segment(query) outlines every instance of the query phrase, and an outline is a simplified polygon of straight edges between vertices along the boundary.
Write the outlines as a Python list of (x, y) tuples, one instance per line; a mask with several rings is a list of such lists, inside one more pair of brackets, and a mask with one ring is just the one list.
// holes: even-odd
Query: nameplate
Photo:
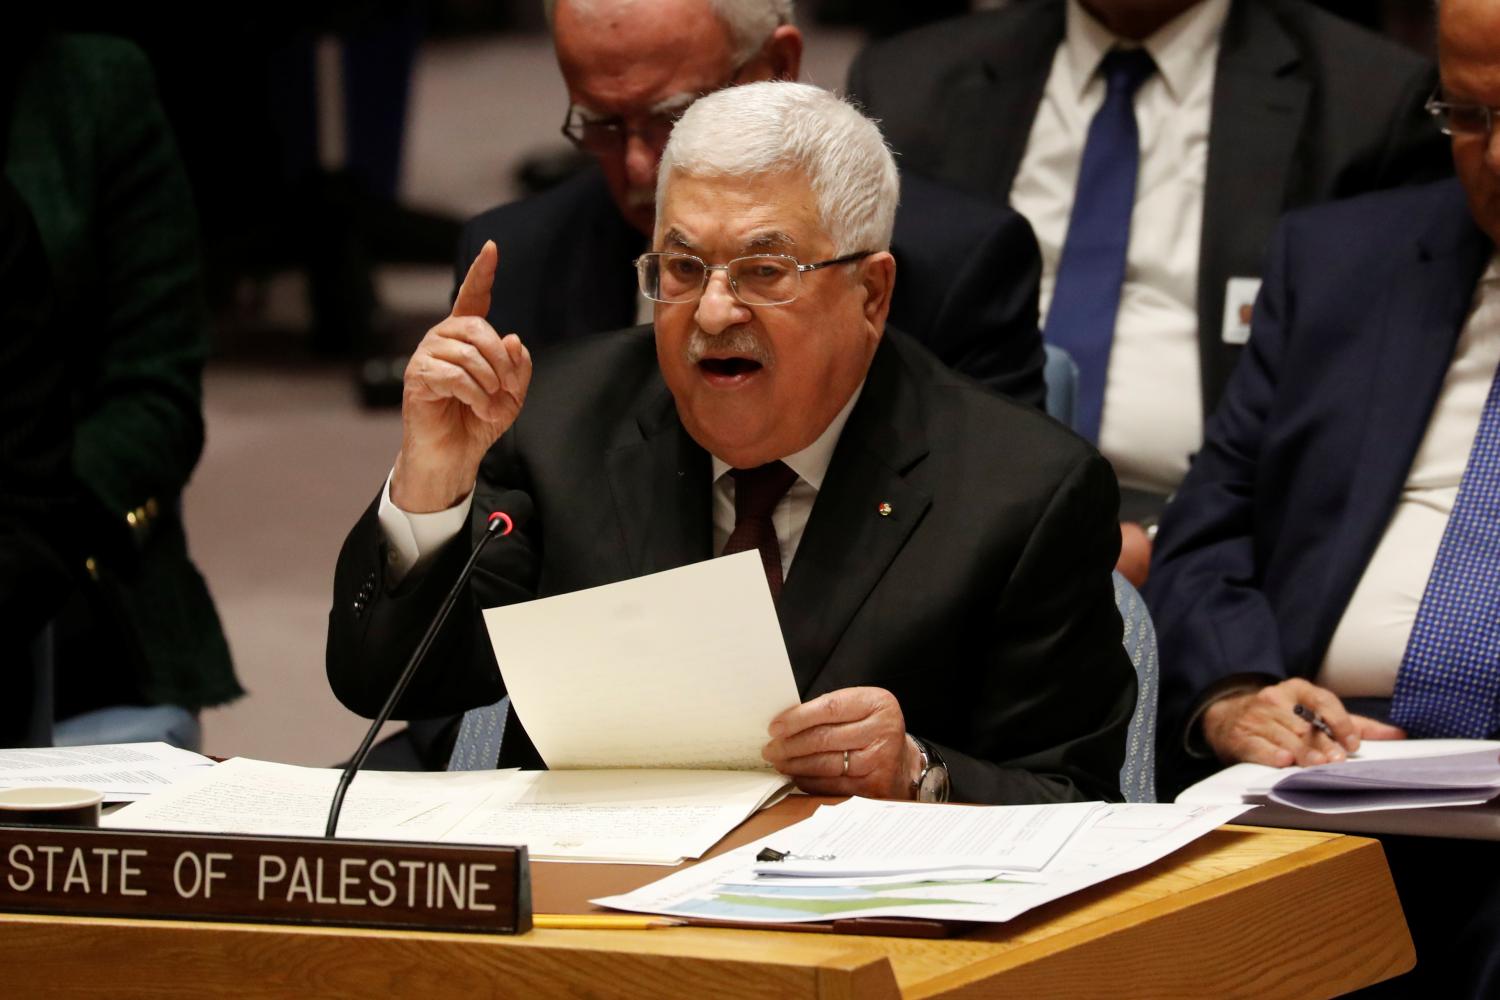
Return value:
[(30, 826), (0, 826), (0, 910), (71, 915), (313, 924), (514, 934), (531, 930), (532, 911), (527, 848), (315, 838), (201, 834)]

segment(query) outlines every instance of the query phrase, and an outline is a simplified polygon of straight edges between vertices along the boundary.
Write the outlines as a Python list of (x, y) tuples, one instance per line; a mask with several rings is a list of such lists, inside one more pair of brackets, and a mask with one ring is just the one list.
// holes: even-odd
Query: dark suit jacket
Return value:
[(1338, 623), (1389, 521), (1432, 412), (1479, 278), (1494, 249), (1472, 221), (1457, 181), (1366, 196), (1289, 215), (1273, 243), (1250, 344), (1207, 431), (1206, 442), (1162, 522), (1146, 594), (1160, 642), (1159, 783), (1174, 791), (1212, 765), (1193, 766), (1182, 753), (1183, 726), (1204, 691), (1224, 677), (1250, 672), (1274, 680), (1316, 674)]
[[(82, 573), (85, 556), (95, 559), (99, 584), (93, 644), (113, 657), (109, 672), (140, 671), (125, 686), (146, 700), (194, 707), (225, 702), (240, 694), (218, 617), (206, 585), (189, 558), (177, 505), (203, 447), (201, 369), (208, 352), (208, 319), (200, 282), (197, 230), (192, 197), (145, 58), (127, 41), (96, 36), (56, 36), (41, 42), (21, 72), (3, 169), (32, 210), (52, 267), (56, 290), (56, 328), (69, 347), (66, 359), (76, 428), (72, 468), (89, 514), (76, 532), (78, 576), (92, 589), (95, 581)], [(60, 668), (98, 669), (90, 654), (63, 655)]]
[[(854, 685), (881, 685), (898, 696), (911, 731), (940, 745), (959, 799), (999, 803), (1119, 796), (1118, 773), (1136, 690), (1109, 581), (1119, 542), (1115, 523), (1116, 487), (1106, 462), (1058, 424), (948, 371), (911, 339), (889, 329), (836, 448), (779, 601), (779, 618), (802, 697)], [(476, 608), (567, 592), (699, 561), (712, 556), (710, 457), (684, 430), (656, 365), (651, 329), (639, 328), (570, 345), (538, 365), (523, 414), (483, 463), (472, 528), (513, 489), (534, 499), (536, 515), (521, 533), (487, 549), (467, 594), (397, 712), (407, 716), (438, 716), (493, 702), (505, 692)], [(373, 715), (468, 554), (472, 538), (456, 538), (417, 579), (390, 593), (383, 582), (384, 548), (373, 504), (348, 538), (339, 557), (329, 635), (328, 673), (337, 697), (356, 712)], [(881, 501), (892, 504), (893, 515), (876, 516)]]
[(60, 607), (70, 585), (63, 554), (68, 530), (76, 528), (67, 516), (68, 464), (71, 435), (62, 357), (50, 335), (51, 279), (38, 233), (26, 207), (10, 183), (0, 175), (0, 384), (6, 387), (0, 394), (0, 680), (5, 692), (0, 701), (0, 747), (22, 746), (34, 731), (33, 708), (41, 675), (29, 669), (29, 644)]
[[(909, 175), (904, 177), (891, 248), (897, 262), (897, 281), (889, 322), (915, 336), (948, 365), (1013, 398), (1041, 407), (1046, 393), (1042, 377), (1044, 354), (1037, 326), (1040, 255), (1029, 224), (1015, 212)], [(466, 224), (456, 257), (455, 290), (486, 239), (496, 240), (500, 263), (493, 289), (489, 321), (500, 332), (517, 331), (532, 351), (584, 335), (625, 328), (636, 324), (637, 284), (631, 261), (648, 248), (647, 239), (621, 218), (597, 169), (589, 169), (548, 192), (487, 211)]]
[[(1394, 44), (1298, 0), (1235, 0), (1224, 28), (1214, 90), (1201, 239), (1198, 304), (1204, 412), (1211, 413), (1241, 349), (1221, 342), (1224, 295), (1229, 277), (1257, 276), (1275, 223), (1284, 210), (1413, 181), (1446, 176), (1451, 169), (1443, 138), (1421, 108), (1437, 81), (1429, 63)], [(850, 72), (848, 91), (878, 119), (904, 166), (963, 189), (1007, 201), (1057, 47), (1065, 35), (1064, 0), (1031, 0), (1002, 10), (940, 23), (871, 47), (860, 55)]]

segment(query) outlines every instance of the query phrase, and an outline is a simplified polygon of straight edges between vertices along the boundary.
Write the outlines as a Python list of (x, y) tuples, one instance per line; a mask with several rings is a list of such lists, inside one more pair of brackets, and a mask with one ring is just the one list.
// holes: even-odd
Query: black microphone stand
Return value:
[(458, 577), (399, 677), (391, 693), (375, 718), (362, 743), (343, 771), (333, 798), (325, 830), (325, 837), (334, 837), (346, 792), (368, 755), (381, 728), (388, 720), (423, 660), (463, 589), (482, 551), (493, 538), (509, 535), (514, 525), (510, 516), (499, 510), (490, 514), (486, 528)]

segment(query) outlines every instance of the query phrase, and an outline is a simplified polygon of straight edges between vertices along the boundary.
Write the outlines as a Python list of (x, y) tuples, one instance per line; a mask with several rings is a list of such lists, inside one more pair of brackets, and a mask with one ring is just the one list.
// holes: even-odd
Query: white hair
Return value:
[[(794, 0), (704, 0), (727, 30), (733, 47), (735, 66), (743, 65), (757, 54), (778, 26), (792, 23)], [(602, 6), (629, 7), (640, 0), (568, 0), (579, 12), (593, 12)], [(557, 0), (544, 0), (544, 8), (549, 26), (554, 24)]]
[(900, 187), (894, 159), (876, 124), (851, 105), (830, 92), (812, 85), (783, 81), (766, 81), (726, 88), (697, 100), (676, 124), (662, 156), (657, 181), (658, 222), (671, 175), (751, 177), (791, 170), (805, 176), (815, 196), (821, 223), (835, 245), (835, 255), (889, 248)]

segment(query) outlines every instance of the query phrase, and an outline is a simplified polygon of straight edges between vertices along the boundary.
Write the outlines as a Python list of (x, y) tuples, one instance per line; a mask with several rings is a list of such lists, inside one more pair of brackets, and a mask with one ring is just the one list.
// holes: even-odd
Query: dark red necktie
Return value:
[(783, 581), (779, 543), (772, 519), (772, 511), (797, 478), (797, 474), (782, 462), (776, 461), (750, 469), (733, 469), (728, 473), (735, 479), (735, 505), (736, 523), (722, 554), (727, 555), (755, 549), (759, 551), (773, 601), (779, 599)]

